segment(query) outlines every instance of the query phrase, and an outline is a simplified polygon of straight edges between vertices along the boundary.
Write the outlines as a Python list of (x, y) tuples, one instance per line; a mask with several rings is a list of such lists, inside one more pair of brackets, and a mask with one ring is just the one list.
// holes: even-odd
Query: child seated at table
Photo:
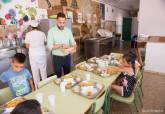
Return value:
[(3, 72), (0, 76), (0, 81), (4, 82), (2, 83), (7, 83), (7, 84), (10, 88), (12, 92), (13, 96), (14, 97), (23, 96), (29, 93), (33, 90), (34, 90), (33, 82), (32, 80), (32, 76), (29, 71), (28, 69), (24, 68), (24, 64), (26, 59), (26, 56), (24, 54), (20, 53), (16, 53), (12, 59), (11, 64), (11, 66), (7, 71)]
[(121, 67), (111, 68), (108, 69), (109, 73), (112, 69), (115, 72), (121, 72), (121, 73), (117, 79), (119, 79), (115, 81), (117, 82), (113, 84), (111, 86), (112, 91), (113, 91), (120, 95), (124, 97), (129, 97), (132, 93), (134, 86), (134, 85), (136, 81), (135, 75), (136, 73), (136, 67), (139, 67), (136, 64), (136, 55), (134, 53), (130, 52), (124, 55), (123, 56), (122, 61), (122, 65)]
[(12, 110), (11, 114), (42, 114), (42, 112), (40, 104), (37, 100), (27, 100), (17, 105), (13, 111)]

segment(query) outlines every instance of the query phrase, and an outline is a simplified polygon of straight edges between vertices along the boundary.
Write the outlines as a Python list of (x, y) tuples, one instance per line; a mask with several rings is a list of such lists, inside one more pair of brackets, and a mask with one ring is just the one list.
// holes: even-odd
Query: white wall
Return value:
[(145, 34), (153, 36), (165, 36), (165, 0), (140, 0), (140, 4), (139, 19), (139, 28), (138, 33), (141, 34)]
[(165, 43), (156, 43), (148, 42), (146, 47), (146, 51), (145, 64), (145, 70), (156, 72), (162, 73), (165, 74), (165, 63), (164, 59), (165, 55), (165, 51), (163, 51), (165, 48)]
[[(120, 9), (108, 4), (105, 4), (105, 20), (114, 21), (116, 21), (116, 32), (121, 33), (122, 33), (122, 23), (123, 17), (129, 17), (128, 12), (124, 10)], [(112, 11), (113, 9), (113, 13)]]
[(131, 31), (132, 35), (138, 34), (138, 22), (137, 17), (133, 17), (132, 20), (132, 30)]
[[(122, 33), (122, 23), (123, 17), (129, 17), (129, 15), (127, 11), (125, 10), (120, 9), (109, 4), (107, 4), (109, 0), (91, 0), (93, 1), (105, 4), (105, 20), (116, 21), (116, 32), (121, 33)], [(113, 8), (113, 13), (112, 11)]]

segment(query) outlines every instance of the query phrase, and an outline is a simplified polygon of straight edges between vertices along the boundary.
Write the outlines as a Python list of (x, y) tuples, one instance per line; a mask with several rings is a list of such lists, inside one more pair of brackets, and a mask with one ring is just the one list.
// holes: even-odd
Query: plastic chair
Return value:
[(93, 110), (92, 108), (92, 114), (102, 114), (103, 112), (102, 108), (104, 104), (106, 94), (105, 90), (96, 100), (93, 104), (92, 106)]
[(139, 104), (138, 93), (137, 95), (137, 90), (139, 86), (139, 79), (135, 85), (133, 93), (132, 92), (131, 96), (127, 97), (123, 97), (117, 94), (113, 93), (112, 93), (110, 97), (111, 99), (110, 98), (110, 103), (111, 105), (113, 100), (127, 104), (128, 104), (131, 110), (131, 112), (132, 114), (136, 114), (137, 111), (138, 113), (137, 104), (136, 105), (137, 101)]
[(38, 88), (40, 88), (48, 84), (49, 83), (50, 83), (56, 79), (57, 79), (57, 76), (55, 75), (53, 76), (52, 76), (43, 80), (38, 83)]
[(138, 81), (137, 80), (138, 87), (137, 88), (137, 92), (141, 105), (142, 108), (143, 106), (142, 98), (144, 94), (143, 93), (142, 87), (143, 79), (143, 74), (144, 70), (143, 72), (144, 68), (143, 68), (137, 73), (137, 77), (136, 77)]
[(141, 80), (140, 87), (142, 95), (143, 97), (144, 95), (142, 87), (143, 80), (144, 74), (144, 66), (143, 66), (140, 71), (141, 73), (141, 77), (142, 75)]
[(13, 99), (13, 96), (11, 91), (9, 87), (5, 87), (7, 88), (0, 89), (0, 105), (2, 105), (9, 101)]

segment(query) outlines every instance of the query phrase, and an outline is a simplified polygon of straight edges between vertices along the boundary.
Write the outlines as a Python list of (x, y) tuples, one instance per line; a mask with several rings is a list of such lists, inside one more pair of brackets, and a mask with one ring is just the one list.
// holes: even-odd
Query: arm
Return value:
[(31, 77), (30, 79), (28, 79), (30, 86), (33, 92), (35, 89), (33, 83), (33, 81)]
[(76, 51), (77, 45), (73, 36), (72, 32), (70, 30), (70, 35), (69, 40), (70, 46), (67, 47), (66, 45), (66, 48), (65, 49), (65, 45), (64, 44), (64, 48), (65, 50), (66, 49), (66, 52), (71, 53), (75, 53)]
[(63, 45), (61, 44), (54, 44), (52, 49), (54, 50), (57, 49), (63, 48)]
[(28, 72), (30, 71), (26, 69), (26, 71), (25, 69), (27, 79), (32, 90), (33, 92), (35, 89), (33, 83), (32, 76), (30, 72)]
[(0, 80), (0, 89), (2, 89), (8, 87), (6, 83), (5, 83)]
[(75, 53), (77, 48), (77, 45), (73, 45), (72, 47), (71, 45), (71, 49), (70, 53)]
[(8, 86), (7, 83), (8, 80), (7, 79), (6, 73), (5, 72), (1, 74), (0, 77), (0, 89), (4, 88)]
[(108, 73), (111, 73), (112, 71), (115, 72), (126, 72), (128, 70), (126, 68), (122, 67), (109, 67), (108, 69)]

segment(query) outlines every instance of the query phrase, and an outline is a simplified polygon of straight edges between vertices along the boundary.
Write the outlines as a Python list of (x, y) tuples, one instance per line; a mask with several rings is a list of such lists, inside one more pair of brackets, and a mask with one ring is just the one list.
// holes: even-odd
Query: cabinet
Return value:
[(102, 56), (106, 54), (109, 54), (111, 52), (112, 48), (112, 39), (114, 38), (110, 37), (112, 38), (90, 38), (85, 40), (85, 53), (86, 59), (93, 57), (98, 57)]

